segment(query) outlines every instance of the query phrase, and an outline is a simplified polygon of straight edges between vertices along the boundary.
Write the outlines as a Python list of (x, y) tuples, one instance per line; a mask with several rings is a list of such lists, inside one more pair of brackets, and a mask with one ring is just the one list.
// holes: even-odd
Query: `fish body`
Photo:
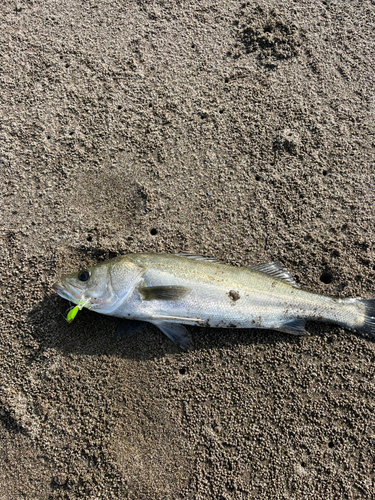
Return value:
[(159, 327), (168, 337), (186, 347), (189, 340), (188, 331), (181, 325), (194, 325), (217, 328), (265, 328), (295, 334), (304, 334), (305, 320), (329, 322), (364, 333), (375, 336), (375, 299), (340, 299), (315, 294), (300, 289), (288, 271), (279, 263), (271, 263), (249, 267), (234, 267), (219, 263), (213, 260), (190, 254), (161, 254), (146, 253), (124, 255), (75, 274), (67, 275), (54, 285), (55, 292), (76, 304), (88, 300), (85, 307), (107, 315), (152, 323)]

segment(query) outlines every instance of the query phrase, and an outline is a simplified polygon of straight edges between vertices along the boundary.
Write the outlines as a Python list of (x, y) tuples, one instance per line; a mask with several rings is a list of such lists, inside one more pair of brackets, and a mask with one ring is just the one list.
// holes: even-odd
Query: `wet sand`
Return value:
[(238, 266), (280, 260), (306, 290), (343, 297), (375, 295), (374, 225), (374, 138), (375, 100), (374, 37), (375, 5), (369, 1), (266, 1), (241, 3), (236, 1), (100, 1), (40, 2), (21, 0), (0, 5), (0, 186), (1, 192), (0, 499), (68, 499), (370, 499), (374, 493), (375, 423), (375, 344), (370, 339), (333, 325), (309, 323), (307, 337), (295, 337), (270, 331), (238, 331), (191, 328), (192, 344), (185, 353), (152, 325), (130, 339), (113, 340), (117, 320), (82, 311), (70, 326), (62, 318), (69, 304), (51, 293), (51, 285), (60, 275), (125, 252), (193, 252)]

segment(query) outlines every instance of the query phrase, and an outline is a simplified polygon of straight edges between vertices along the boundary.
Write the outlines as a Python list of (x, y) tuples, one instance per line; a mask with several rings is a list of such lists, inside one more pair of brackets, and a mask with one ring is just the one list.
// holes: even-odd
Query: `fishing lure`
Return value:
[(86, 300), (80, 301), (76, 306), (69, 310), (67, 315), (66, 320), (70, 323), (72, 323), (79, 311), (82, 310), (83, 307), (90, 302), (90, 298)]

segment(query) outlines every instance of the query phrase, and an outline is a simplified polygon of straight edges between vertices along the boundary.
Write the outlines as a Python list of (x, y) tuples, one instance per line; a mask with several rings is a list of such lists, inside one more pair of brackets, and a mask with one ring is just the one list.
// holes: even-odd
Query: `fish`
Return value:
[[(191, 340), (186, 325), (216, 328), (265, 329), (297, 335), (307, 334), (304, 323), (308, 320), (332, 323), (375, 338), (375, 299), (330, 297), (302, 290), (281, 262), (272, 262), (245, 267), (234, 267), (212, 259), (193, 254), (134, 253), (116, 257), (107, 261), (63, 277), (52, 286), (57, 294), (73, 303), (102, 314), (135, 321), (150, 323), (158, 327), (165, 335), (185, 349)], [(135, 332), (137, 328), (130, 328)]]

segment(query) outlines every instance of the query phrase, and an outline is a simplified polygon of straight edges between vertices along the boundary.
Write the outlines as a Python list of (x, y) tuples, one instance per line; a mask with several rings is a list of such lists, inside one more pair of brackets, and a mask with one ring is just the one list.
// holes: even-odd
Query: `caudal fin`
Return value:
[(375, 338), (375, 299), (356, 299), (365, 306), (365, 319), (363, 325), (359, 326), (353, 327), (354, 330), (368, 335)]

